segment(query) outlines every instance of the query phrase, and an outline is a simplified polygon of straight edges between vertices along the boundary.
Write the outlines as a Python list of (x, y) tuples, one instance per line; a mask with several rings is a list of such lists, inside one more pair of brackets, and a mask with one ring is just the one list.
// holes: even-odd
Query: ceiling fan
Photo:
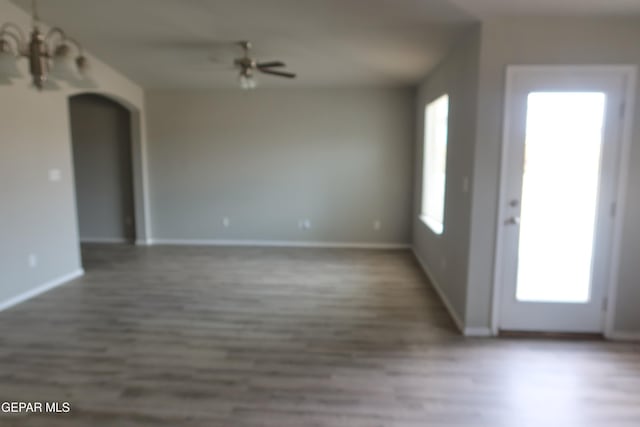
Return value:
[(250, 56), (251, 44), (249, 41), (240, 41), (238, 43), (243, 50), (244, 54), (243, 56), (234, 60), (234, 65), (239, 71), (239, 82), (242, 89), (254, 89), (257, 85), (255, 78), (256, 72), (274, 76), (292, 79), (296, 77), (296, 74), (278, 69), (281, 69), (287, 65), (281, 61), (276, 61), (258, 62)]

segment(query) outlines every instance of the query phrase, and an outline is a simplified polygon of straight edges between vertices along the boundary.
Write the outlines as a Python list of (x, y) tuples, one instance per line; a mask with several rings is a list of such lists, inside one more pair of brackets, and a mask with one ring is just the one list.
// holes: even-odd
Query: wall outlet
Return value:
[(442, 256), (440, 260), (440, 265), (442, 270), (446, 270), (447, 268), (447, 258), (443, 256)]
[(228, 217), (224, 217), (222, 221), (222, 225), (226, 228), (228, 228), (230, 225), (230, 219)]
[(379, 231), (381, 229), (382, 225), (380, 220), (375, 220), (373, 223), (373, 228), (375, 231)]
[(298, 227), (302, 230), (309, 230), (311, 227), (311, 221), (308, 219), (302, 219), (298, 221)]
[(38, 258), (36, 254), (29, 254), (28, 259), (28, 266), (31, 268), (36, 268), (38, 265)]
[(57, 182), (61, 180), (61, 171), (58, 169), (50, 169), (48, 173), (49, 181), (53, 182)]

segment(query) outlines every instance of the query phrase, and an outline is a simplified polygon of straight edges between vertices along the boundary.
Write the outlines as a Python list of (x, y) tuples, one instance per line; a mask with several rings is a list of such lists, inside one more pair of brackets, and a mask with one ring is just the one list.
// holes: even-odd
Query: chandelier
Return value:
[(45, 33), (41, 32), (36, 0), (32, 0), (32, 14), (33, 22), (29, 39), (18, 25), (8, 22), (0, 26), (0, 82), (11, 82), (11, 79), (23, 76), (16, 65), (19, 58), (27, 58), (29, 62), (29, 70), (33, 84), (38, 90), (58, 88), (52, 78), (56, 78), (66, 80), (71, 83), (79, 84), (85, 79), (88, 68), (88, 59), (84, 56), (82, 47), (75, 39), (68, 37), (62, 29), (55, 27)]

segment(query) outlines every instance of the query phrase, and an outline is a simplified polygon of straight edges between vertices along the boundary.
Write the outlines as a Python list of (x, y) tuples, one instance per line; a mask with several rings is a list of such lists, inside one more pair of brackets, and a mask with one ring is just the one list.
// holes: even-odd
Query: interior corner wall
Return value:
[[(147, 94), (149, 133), (152, 142), (149, 148), (154, 241), (162, 243), (259, 242), (374, 244), (409, 244), (410, 222), (414, 93), (409, 88), (297, 88), (277, 89), (259, 88), (251, 92), (231, 88), (205, 91), (175, 90), (150, 90)], [(300, 229), (299, 220), (310, 220), (310, 229)], [(380, 221), (380, 230), (373, 229), (375, 221)], [(224, 217), (230, 220), (227, 228), (223, 223)]]
[[(22, 59), (19, 64), (24, 77), (8, 85), (0, 85), (0, 307), (45, 285), (81, 270), (74, 190), (68, 97), (81, 91), (63, 85), (60, 90), (39, 92), (30, 87), (26, 60)], [(142, 89), (94, 57), (89, 55), (93, 75), (99, 86), (91, 91), (115, 98), (126, 104), (144, 119), (144, 99)], [(2, 19), (14, 22), (24, 28), (30, 28), (31, 19), (26, 13), (6, 0), (0, 0), (0, 15)], [(48, 174), (53, 170), (59, 171), (60, 179), (51, 181)], [(29, 267), (29, 255), (37, 256), (37, 266)], [(140, 136), (144, 144), (144, 128)]]
[[(486, 22), (482, 26), (477, 127), (473, 185), (473, 206), (466, 321), (467, 327), (489, 327), (491, 320), (494, 256), (502, 133), (506, 68), (509, 64), (560, 64), (564, 65), (585, 64), (621, 64), (640, 65), (640, 50), (637, 42), (640, 38), (640, 20), (631, 18), (603, 19), (546, 18), (542, 19), (515, 19)], [(640, 272), (638, 258), (640, 251), (640, 134), (640, 92), (636, 97), (636, 108), (633, 127), (632, 144), (629, 161), (630, 167), (623, 219), (623, 236), (619, 269), (618, 297), (615, 303), (616, 316), (614, 330), (640, 333), (640, 311), (637, 303), (640, 299)]]
[[(429, 272), (434, 284), (446, 300), (458, 323), (464, 323), (466, 302), (471, 205), (470, 180), (472, 173), (475, 138), (475, 128), (477, 111), (478, 65), (480, 42), (480, 27), (471, 30), (457, 43), (446, 58), (427, 78), (419, 88), (416, 107), (417, 127), (415, 149), (414, 208), (412, 213), (414, 250), (421, 263)], [(445, 93), (449, 95), (449, 116), (444, 231), (442, 235), (436, 235), (420, 218), (422, 199), (423, 157), (425, 110), (427, 104)]]

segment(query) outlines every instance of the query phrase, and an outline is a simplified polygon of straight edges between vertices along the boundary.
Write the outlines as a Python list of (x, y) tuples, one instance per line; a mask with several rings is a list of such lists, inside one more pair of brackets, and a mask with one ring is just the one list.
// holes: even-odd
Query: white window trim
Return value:
[(442, 235), (444, 231), (444, 224), (425, 215), (420, 215), (420, 219), (424, 225), (425, 225), (438, 236)]

